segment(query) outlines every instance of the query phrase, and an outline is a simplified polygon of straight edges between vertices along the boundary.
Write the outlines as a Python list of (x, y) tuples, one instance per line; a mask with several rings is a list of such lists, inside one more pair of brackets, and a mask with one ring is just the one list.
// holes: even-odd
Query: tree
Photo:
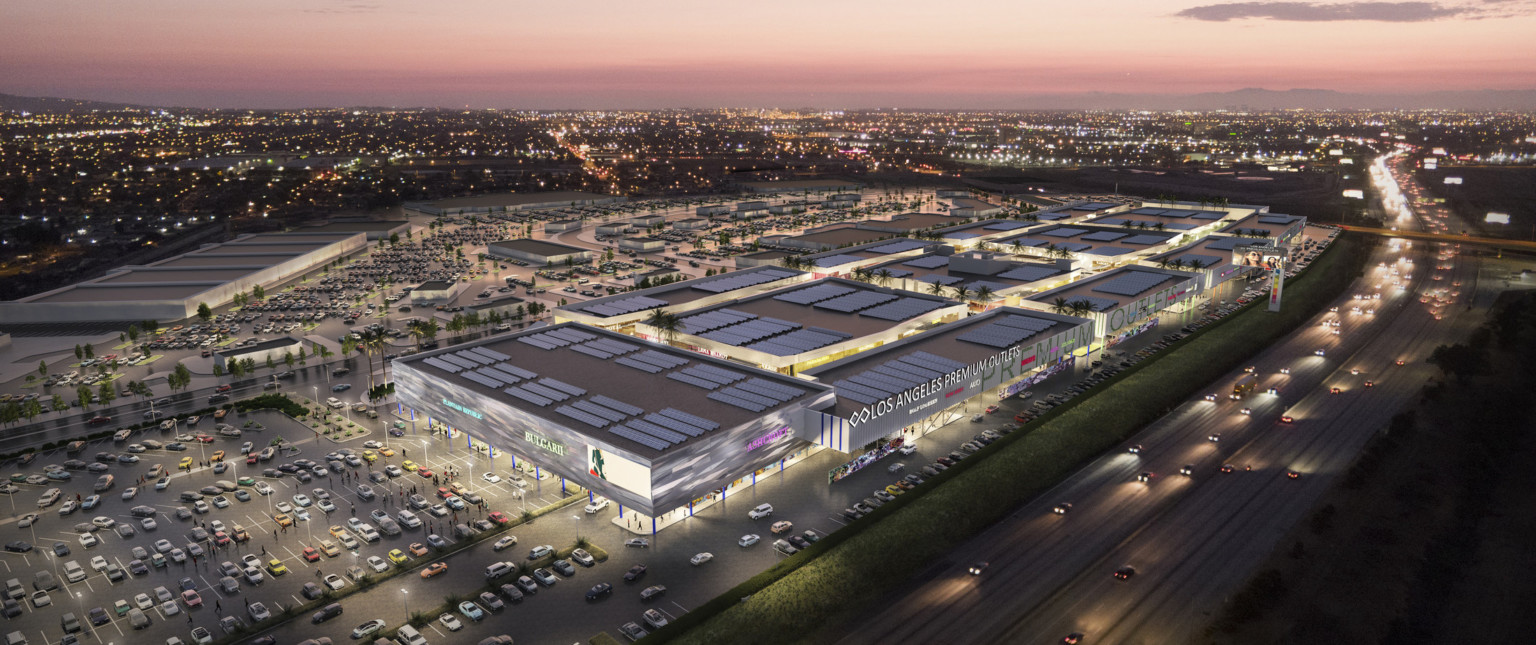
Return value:
[(130, 324), (127, 330), (127, 334), (131, 342), (136, 342), (140, 334), (140, 328), (135, 324)]
[(256, 285), (252, 287), (251, 294), (252, 298), (258, 301), (264, 299), (265, 292), (264, 288), (260, 285)]
[(92, 403), (93, 394), (90, 387), (86, 385), (81, 385), (76, 388), (77, 400), (80, 407), (84, 410), (89, 410)]
[(953, 290), (955, 299), (966, 302), (971, 292), (964, 284), (957, 284), (951, 289)]
[(197, 317), (207, 323), (212, 317), (212, 312), (210, 307), (205, 303), (199, 303), (197, 310)]
[(78, 360), (84, 360), (84, 354), (83, 349), (81, 345), (77, 344), (74, 348), (74, 354)]
[(257, 366), (256, 361), (252, 358), (246, 358), (241, 360), (241, 363), (246, 373), (254, 374)]
[(283, 360), (285, 366), (291, 368), (295, 361), (295, 355), (291, 352), (285, 352)]
[(213, 366), (213, 374), (216, 378), (224, 376), (224, 367), (216, 362), (215, 362)]
[(33, 418), (42, 414), (44, 410), (38, 399), (33, 399), (25, 402), (22, 406), (22, 412), (29, 421)]
[(229, 370), (232, 376), (237, 379), (241, 378), (246, 374), (243, 366), (239, 360), (235, 360), (229, 362)]
[(13, 400), (7, 402), (2, 406), (0, 406), (0, 423), (9, 424), (14, 423), (20, 419), (22, 412), (20, 404)]
[(83, 344), (84, 355), (86, 359), (94, 359), (94, 350), (92, 345), (88, 344)]
[(306, 361), (306, 350), (304, 346), (300, 345), (298, 349), (297, 360), (303, 365)]
[(54, 412), (63, 412), (68, 410), (70, 406), (61, 395), (56, 394), (51, 397), (50, 406)]
[(984, 284), (975, 289), (975, 294), (976, 300), (980, 302), (981, 306), (985, 309), (992, 299), (994, 293), (993, 289)]
[(675, 314), (668, 312), (662, 307), (651, 311), (645, 323), (657, 330), (661, 337), (670, 344), (673, 340), (681, 327), (681, 318)]
[(944, 286), (940, 281), (936, 280), (930, 283), (929, 291), (933, 295), (938, 296), (942, 296), (945, 290)]
[(38, 368), (38, 372), (40, 376), (46, 377), (47, 373), (47, 368), (46, 361), (40, 360)]
[(1067, 300), (1063, 297), (1058, 296), (1052, 301), (1051, 310), (1054, 313), (1062, 315), (1069, 315), (1071, 308)]
[(888, 286), (894, 278), (893, 273), (887, 268), (882, 268), (877, 271), (875, 271), (872, 277), (875, 283), (881, 286)]
[[(431, 341), (435, 338), (439, 330), (439, 326), (436, 319), (429, 319), (424, 321), (418, 321), (411, 323), (409, 330), (409, 334), (417, 339), (417, 348), (419, 352), (424, 341)], [(530, 311), (536, 303), (529, 302)]]
[(266, 357), (265, 363), (269, 371), (275, 368), (276, 364), (270, 352)]
[(101, 405), (105, 407), (107, 406), (118, 397), (116, 389), (112, 386), (111, 382), (107, 381), (99, 384), (97, 395)]

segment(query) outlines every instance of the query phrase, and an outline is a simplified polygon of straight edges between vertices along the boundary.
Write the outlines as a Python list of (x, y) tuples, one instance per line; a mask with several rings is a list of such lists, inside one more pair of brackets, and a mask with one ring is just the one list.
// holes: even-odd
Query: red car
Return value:
[(439, 487), (437, 490), (437, 496), (441, 499), (446, 499), (451, 493), (448, 488), (444, 487)]
[(230, 541), (230, 539), (226, 533), (222, 531), (216, 531), (214, 534), (214, 538), (218, 546), (222, 546), (227, 545)]
[(199, 434), (194, 438), (198, 441), (204, 443), (211, 443), (214, 441), (214, 437), (210, 435), (204, 434)]
[(1279, 419), (1280, 423), (1289, 424), (1293, 423), (1293, 417), (1286, 415), (1288, 416), (1281, 416)]
[(109, 423), (112, 421), (112, 417), (108, 416), (95, 416), (87, 422), (91, 425), (97, 425)]
[(302, 552), (302, 556), (306, 561), (313, 562), (317, 561), (321, 559), (321, 555), (319, 551), (312, 547), (305, 547)]
[(426, 479), (430, 479), (434, 476), (434, 472), (428, 469), (424, 468), (420, 468), (417, 472), (422, 478)]
[(510, 522), (510, 518), (500, 511), (494, 511), (489, 514), (489, 519), (498, 524), (505, 524)]
[(991, 405), (985, 409), (986, 414), (992, 414), (997, 412), (1001, 408), (996, 405)]
[(232, 390), (232, 386), (228, 384), (224, 384), (216, 387), (216, 392), (222, 393), (223, 392), (227, 392)]

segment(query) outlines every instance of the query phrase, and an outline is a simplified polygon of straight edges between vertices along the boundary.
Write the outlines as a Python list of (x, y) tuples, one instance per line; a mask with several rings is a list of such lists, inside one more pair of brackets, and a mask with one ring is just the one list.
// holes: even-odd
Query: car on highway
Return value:
[(1115, 570), (1114, 575), (1115, 578), (1121, 580), (1128, 580), (1137, 573), (1134, 567), (1127, 565)]
[(437, 562), (429, 565), (421, 571), (420, 577), (424, 579), (428, 579), (445, 572), (449, 566), (444, 562)]
[(1137, 475), (1136, 480), (1143, 483), (1149, 482), (1152, 477), (1152, 473), (1148, 472), (1142, 472)]
[(1072, 511), (1073, 505), (1070, 503), (1063, 502), (1058, 504), (1053, 507), (1053, 513), (1060, 515), (1064, 515)]
[(983, 561), (971, 565), (968, 569), (969, 574), (975, 576), (980, 576), (989, 565), (988, 562)]

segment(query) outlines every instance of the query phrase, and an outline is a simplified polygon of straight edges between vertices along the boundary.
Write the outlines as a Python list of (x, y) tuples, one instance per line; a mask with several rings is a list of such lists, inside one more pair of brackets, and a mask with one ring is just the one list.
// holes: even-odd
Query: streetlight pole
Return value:
[(408, 590), (402, 589), (402, 599), (404, 607), (405, 613), (405, 622), (408, 623), (410, 619), (410, 615), (408, 603)]

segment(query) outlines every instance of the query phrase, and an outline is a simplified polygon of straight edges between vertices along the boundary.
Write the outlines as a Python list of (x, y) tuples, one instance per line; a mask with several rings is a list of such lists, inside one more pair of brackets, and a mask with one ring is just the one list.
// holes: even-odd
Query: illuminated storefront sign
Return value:
[(442, 398), (442, 403), (449, 408), (468, 415), (478, 420), (484, 420), (482, 413), (445, 398)]
[(588, 474), (609, 483), (618, 486), (645, 498), (651, 498), (650, 469), (646, 466), (608, 451), (590, 445), (586, 445), (588, 458)]
[(856, 472), (869, 465), (875, 463), (881, 459), (894, 453), (904, 445), (904, 438), (899, 437), (840, 466), (829, 471), (829, 483), (833, 483)]
[(746, 447), (746, 451), (750, 452), (791, 435), (791, 429), (787, 426), (778, 429), (756, 438), (747, 443)]
[(1002, 389), (999, 399), (1005, 399), (1033, 386), (1070, 367), (1075, 364), (1075, 356), (1069, 355), (1063, 357), (1054, 364), (1043, 369), (1035, 374), (1020, 380)]
[(544, 450), (563, 457), (566, 453), (566, 446), (547, 438), (529, 431), (525, 431), (525, 440), (531, 444)]

